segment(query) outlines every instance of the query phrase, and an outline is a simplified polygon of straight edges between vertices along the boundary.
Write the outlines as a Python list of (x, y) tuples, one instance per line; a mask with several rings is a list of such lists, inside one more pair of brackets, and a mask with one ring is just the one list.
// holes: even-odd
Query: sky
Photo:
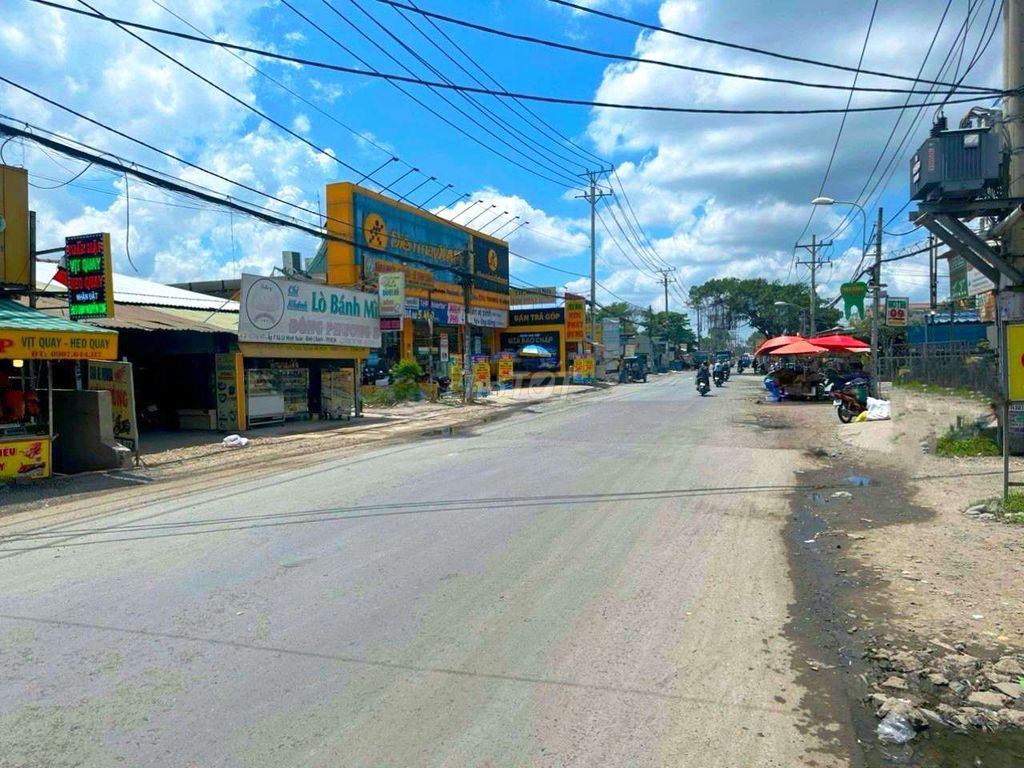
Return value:
[[(510, 235), (512, 283), (588, 291), (590, 219), (581, 173), (604, 168), (599, 188), (617, 193), (598, 202), (597, 247), (598, 300), (664, 308), (656, 267), (675, 267), (668, 307), (683, 312), (688, 287), (724, 276), (808, 281), (794, 243), (832, 239), (818, 287), (827, 299), (857, 270), (865, 237), (860, 212), (846, 205), (815, 209), (808, 202), (819, 194), (864, 205), (870, 226), (879, 204), (886, 210), (885, 252), (923, 240), (907, 219), (909, 156), (927, 136), (936, 108), (854, 114), (782, 115), (683, 114), (524, 102), (445, 92), (262, 58), (148, 32), (135, 33), (191, 69), (192, 73), (107, 21), (88, 19), (24, 0), (7, 0), (0, 32), (0, 75), (132, 137), (284, 201), (268, 200), (131, 142), (7, 84), (0, 83), (0, 112), (9, 123), (43, 129), (314, 225), (327, 183), (369, 177), (365, 184), (476, 226)], [(843, 109), (849, 92), (753, 81), (559, 51), (423, 18), (373, 0), (89, 0), (102, 13), (311, 60), (476, 85), (476, 81), (521, 93), (618, 103), (734, 109)], [(974, 61), (965, 83), (996, 88), (1001, 82), (1002, 27), (988, 39), (999, 13), (997, 0), (947, 0), (931, 0), (879, 0), (869, 34), (873, 3), (823, 0), (581, 0), (581, 4), (693, 35), (854, 67), (864, 48), (863, 68), (915, 77), (953, 80)], [(155, 188), (16, 139), (3, 146), (3, 162), (29, 168), (40, 249), (60, 245), (67, 234), (110, 231), (117, 271), (165, 282), (236, 277), (243, 271), (267, 273), (288, 249), (313, 256), (316, 238)], [(849, 86), (856, 75), (645, 30), (541, 0), (403, 0), (407, 4), (494, 28), (596, 50), (743, 74)], [(886, 265), (889, 294), (928, 298), (927, 257)], [(853, 95), (852, 107), (914, 104), (934, 96), (863, 92)], [(908, 83), (860, 74), (859, 87), (906, 88)], [(972, 104), (966, 102), (944, 108), (953, 126)]]

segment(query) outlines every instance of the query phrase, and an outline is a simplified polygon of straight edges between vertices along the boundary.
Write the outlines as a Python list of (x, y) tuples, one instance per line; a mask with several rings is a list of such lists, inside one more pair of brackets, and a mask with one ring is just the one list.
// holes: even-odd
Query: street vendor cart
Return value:
[(117, 356), (117, 332), (52, 316), (10, 300), (0, 300), (0, 483), (17, 479), (50, 477), (52, 470), (54, 441), (57, 437), (53, 428), (53, 366), (56, 361), (97, 360), (115, 360)]

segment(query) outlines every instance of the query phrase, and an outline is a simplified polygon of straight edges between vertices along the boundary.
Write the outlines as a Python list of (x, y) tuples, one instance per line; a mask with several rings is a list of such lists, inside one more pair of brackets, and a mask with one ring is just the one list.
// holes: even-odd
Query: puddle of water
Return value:
[(872, 480), (864, 476), (854, 475), (846, 478), (847, 482), (851, 485), (860, 487), (864, 487), (872, 485)]

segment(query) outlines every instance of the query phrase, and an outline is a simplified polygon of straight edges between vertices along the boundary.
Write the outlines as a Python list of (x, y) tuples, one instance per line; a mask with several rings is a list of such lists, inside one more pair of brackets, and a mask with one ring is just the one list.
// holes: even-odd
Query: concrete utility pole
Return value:
[(657, 272), (661, 277), (660, 282), (662, 283), (664, 290), (664, 309), (666, 316), (669, 311), (669, 301), (668, 288), (671, 283), (675, 282), (674, 279), (670, 278), (671, 273), (675, 271), (674, 267), (666, 269), (658, 270)]
[(881, 262), (883, 226), (883, 208), (879, 207), (877, 215), (875, 251), (875, 263), (873, 269), (873, 303), (871, 329), (871, 369), (872, 387), (876, 398), (879, 394), (878, 378), (880, 369), (879, 364), (879, 327), (881, 307)]
[(466, 251), (466, 272), (463, 277), (464, 294), (463, 361), (463, 394), (464, 402), (469, 403), (473, 402), (473, 390), (474, 386), (472, 360), (472, 334), (470, 322), (470, 312), (472, 300), (474, 267), (475, 267), (472, 251)]
[(596, 295), (596, 203), (601, 197), (610, 196), (613, 192), (600, 189), (597, 184), (598, 179), (600, 174), (607, 173), (609, 169), (601, 169), (597, 171), (588, 171), (583, 175), (589, 180), (589, 189), (582, 195), (576, 196), (588, 201), (591, 207), (590, 226), (591, 231), (590, 246), (590, 295), (591, 317), (591, 341), (596, 343), (596, 316), (597, 312)]
[(810, 254), (810, 259), (805, 261), (798, 259), (797, 264), (810, 266), (810, 297), (809, 320), (809, 335), (813, 337), (816, 332), (816, 275), (818, 267), (828, 264), (828, 260), (819, 257), (819, 250), (831, 246), (833, 241), (823, 242), (817, 242), (816, 235), (812, 235), (812, 240), (810, 244), (797, 244), (797, 247), (808, 250)]

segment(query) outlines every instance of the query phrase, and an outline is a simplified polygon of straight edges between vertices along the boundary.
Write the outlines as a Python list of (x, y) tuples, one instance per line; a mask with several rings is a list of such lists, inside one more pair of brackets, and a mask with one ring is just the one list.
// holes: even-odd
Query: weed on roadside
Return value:
[(995, 441), (990, 438), (976, 434), (967, 436), (952, 429), (939, 438), (936, 445), (936, 454), (940, 456), (953, 457), (996, 456), (1001, 455), (1001, 448)]

